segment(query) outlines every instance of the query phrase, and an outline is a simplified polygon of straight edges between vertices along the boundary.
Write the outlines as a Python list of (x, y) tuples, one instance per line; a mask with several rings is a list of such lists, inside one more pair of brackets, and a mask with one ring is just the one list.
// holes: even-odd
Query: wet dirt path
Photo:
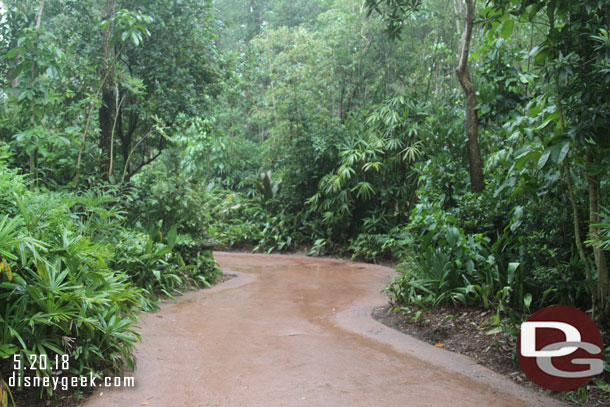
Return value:
[(164, 304), (160, 313), (144, 315), (140, 323), (143, 341), (138, 347), (138, 365), (135, 374), (136, 388), (108, 388), (95, 390), (85, 407), (135, 406), (164, 407), (187, 406), (267, 407), (284, 406), (509, 406), (560, 405), (541, 394), (526, 390), (463, 357), (431, 346), (379, 324), (370, 317), (371, 308), (386, 302), (380, 291), (394, 274), (390, 268), (329, 259), (319, 259), (295, 256), (234, 254), (217, 252), (214, 256), (225, 272), (235, 272), (238, 276), (212, 289), (187, 294), (176, 302)]

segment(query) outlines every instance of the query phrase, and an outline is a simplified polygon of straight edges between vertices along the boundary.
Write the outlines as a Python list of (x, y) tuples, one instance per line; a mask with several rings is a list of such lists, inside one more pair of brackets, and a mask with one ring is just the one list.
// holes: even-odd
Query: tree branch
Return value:
[(160, 156), (162, 152), (162, 150), (160, 150), (157, 154), (145, 161), (138, 165), (133, 171), (129, 172), (127, 179), (129, 179), (134, 175), (138, 173), (143, 167), (149, 164)]

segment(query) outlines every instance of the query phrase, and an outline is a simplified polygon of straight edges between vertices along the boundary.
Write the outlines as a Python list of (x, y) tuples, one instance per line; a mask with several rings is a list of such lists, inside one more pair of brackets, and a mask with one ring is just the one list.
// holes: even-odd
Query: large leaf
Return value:
[(514, 30), (515, 22), (513, 19), (508, 18), (502, 25), (500, 32), (501, 37), (506, 40), (508, 40), (511, 36)]

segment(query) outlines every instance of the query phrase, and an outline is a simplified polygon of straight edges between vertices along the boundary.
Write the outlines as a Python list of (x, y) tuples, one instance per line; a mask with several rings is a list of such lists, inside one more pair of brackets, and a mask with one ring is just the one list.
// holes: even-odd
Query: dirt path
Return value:
[(324, 406), (509, 406), (560, 405), (556, 401), (526, 390), (461, 356), (430, 346), (377, 323), (369, 316), (373, 306), (383, 304), (386, 298), (379, 291), (392, 276), (392, 269), (337, 260), (287, 256), (214, 253), (224, 271), (238, 273), (237, 277), (212, 289), (188, 294), (174, 303), (165, 304), (160, 313), (145, 315), (141, 322), (143, 341), (138, 348), (138, 367), (135, 373), (136, 389), (97, 389), (85, 407), (126, 407), (225, 406), (229, 407)]

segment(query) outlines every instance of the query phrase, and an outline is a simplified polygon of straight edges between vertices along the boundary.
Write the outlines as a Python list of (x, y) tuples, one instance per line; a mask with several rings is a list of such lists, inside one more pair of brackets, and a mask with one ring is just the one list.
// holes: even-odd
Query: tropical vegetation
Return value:
[(146, 0), (3, 0), (0, 39), (0, 352), (4, 374), (13, 355), (71, 354), (74, 375), (133, 367), (138, 311), (154, 309), (160, 298), (214, 283), (218, 271), (209, 251), (213, 240), (223, 248), (273, 252), (304, 250), (310, 255), (346, 255), (367, 261), (392, 260), (402, 275), (386, 289), (390, 301), (400, 307), (433, 307), (455, 303), (497, 310), (497, 327), (515, 335), (517, 324), (537, 309), (554, 304), (572, 305), (588, 312), (602, 328), (610, 325), (610, 279), (607, 266), (610, 247), (610, 137), (610, 2), (557, 0)]

